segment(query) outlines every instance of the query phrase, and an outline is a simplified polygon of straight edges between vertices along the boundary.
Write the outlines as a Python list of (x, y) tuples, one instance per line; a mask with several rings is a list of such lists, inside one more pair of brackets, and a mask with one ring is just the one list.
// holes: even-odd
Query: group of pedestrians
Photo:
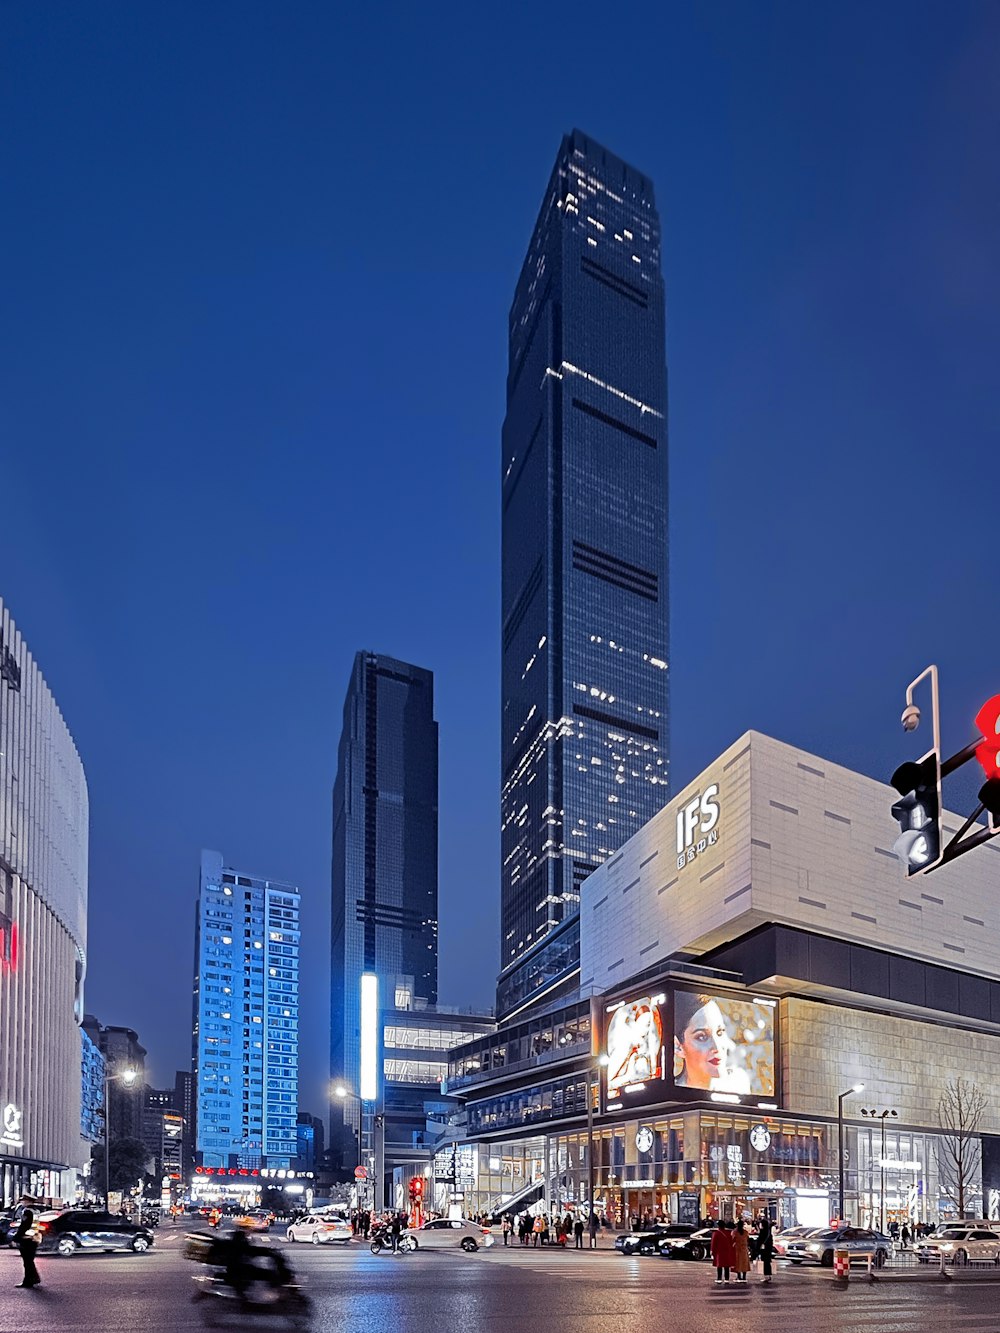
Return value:
[(568, 1211), (563, 1214), (554, 1214), (551, 1218), (545, 1213), (532, 1214), (527, 1211), (515, 1216), (509, 1213), (501, 1218), (501, 1229), (504, 1247), (512, 1245), (517, 1241), (522, 1247), (556, 1246), (563, 1248), (583, 1249), (585, 1235), (589, 1234), (591, 1248), (596, 1248), (599, 1223), (596, 1213), (586, 1222), (581, 1214), (574, 1215)]
[(743, 1219), (739, 1219), (735, 1224), (726, 1220), (721, 1221), (713, 1231), (711, 1241), (711, 1257), (716, 1273), (715, 1284), (728, 1283), (733, 1273), (737, 1283), (746, 1284), (752, 1261), (760, 1260), (762, 1269), (761, 1283), (771, 1283), (773, 1274), (772, 1268), (774, 1252), (773, 1234), (770, 1219), (765, 1216), (761, 1221), (756, 1232), (749, 1231)]
[(907, 1249), (911, 1241), (915, 1241), (924, 1236), (930, 1235), (934, 1229), (930, 1224), (915, 1222), (911, 1227), (905, 1220), (902, 1226), (895, 1220), (888, 1224), (888, 1231), (893, 1241), (899, 1243), (903, 1249)]

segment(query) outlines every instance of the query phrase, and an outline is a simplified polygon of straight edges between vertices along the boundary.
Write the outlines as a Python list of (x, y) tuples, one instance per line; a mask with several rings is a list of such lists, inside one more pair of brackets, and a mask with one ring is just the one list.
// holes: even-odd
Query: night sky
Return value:
[(1000, 314), (1000, 7), (994, 3), (370, 5), (47, 1), (1, 7), (0, 588), (61, 705), (86, 765), (92, 803), (88, 1009), (139, 1030), (160, 1083), (189, 1062), (193, 921), (200, 847), (215, 847), (241, 869), (298, 883), (303, 891), (303, 1107), (321, 1112), (327, 1062), (330, 809), (342, 704), (354, 651), (368, 647), (434, 669), (441, 745), (441, 990), (444, 1003), (490, 1004), (498, 955), (499, 467), (508, 305), (561, 134), (575, 124), (654, 178), (663, 223), (670, 373), (673, 771), (678, 788), (749, 726), (883, 777), (904, 754), (899, 719), (904, 684), (931, 659), (942, 668), (946, 743), (964, 745), (977, 704), (1000, 688), (996, 491)]

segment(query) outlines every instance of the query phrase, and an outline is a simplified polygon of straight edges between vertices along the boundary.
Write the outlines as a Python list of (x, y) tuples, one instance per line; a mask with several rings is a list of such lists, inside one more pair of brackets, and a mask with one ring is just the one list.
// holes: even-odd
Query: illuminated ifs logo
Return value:
[(17, 925), (4, 914), (0, 912), (0, 971), (16, 971), (18, 956), (18, 932)]
[(717, 826), (720, 819), (719, 784), (712, 784), (701, 794), (684, 805), (677, 813), (677, 870), (681, 869), (709, 846), (717, 843), (719, 834)]

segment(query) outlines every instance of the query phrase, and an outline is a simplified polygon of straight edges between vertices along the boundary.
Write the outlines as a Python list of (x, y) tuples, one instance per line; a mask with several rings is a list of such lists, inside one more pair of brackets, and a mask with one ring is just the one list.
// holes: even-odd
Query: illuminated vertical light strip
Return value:
[(360, 1066), (359, 1093), (362, 1101), (376, 1101), (378, 1092), (377, 1067), (378, 1043), (378, 978), (374, 973), (364, 972), (360, 979)]

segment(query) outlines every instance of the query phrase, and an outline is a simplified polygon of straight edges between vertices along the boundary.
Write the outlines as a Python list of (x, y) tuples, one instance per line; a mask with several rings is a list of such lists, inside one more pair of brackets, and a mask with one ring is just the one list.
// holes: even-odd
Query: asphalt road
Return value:
[[(609, 1333), (753, 1333), (834, 1333), (1000, 1333), (1000, 1282), (965, 1272), (952, 1282), (912, 1281), (870, 1283), (856, 1276), (844, 1291), (826, 1271), (780, 1269), (773, 1284), (715, 1288), (708, 1265), (622, 1257), (609, 1250), (595, 1253), (495, 1247), (470, 1256), (457, 1252), (374, 1257), (362, 1243), (343, 1247), (284, 1246), (314, 1304), (310, 1327), (318, 1333)], [(149, 1255), (78, 1255), (67, 1260), (44, 1256), (38, 1261), (44, 1284), (34, 1291), (15, 1290), (21, 1268), (17, 1254), (0, 1250), (0, 1333), (191, 1333), (204, 1327), (202, 1312), (208, 1302), (192, 1304), (193, 1274), (205, 1270), (181, 1257), (182, 1228), (163, 1226)], [(245, 1333), (288, 1327), (275, 1317), (228, 1319)]]

